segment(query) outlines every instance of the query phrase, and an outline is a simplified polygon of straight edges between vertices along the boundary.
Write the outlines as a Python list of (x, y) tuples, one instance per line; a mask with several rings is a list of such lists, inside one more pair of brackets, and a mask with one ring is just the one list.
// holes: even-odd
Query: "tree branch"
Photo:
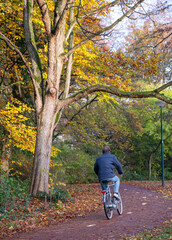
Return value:
[(95, 33), (91, 34), (89, 34), (87, 38), (82, 41), (78, 44), (76, 45), (69, 51), (63, 56), (64, 58), (65, 59), (77, 49), (86, 42), (90, 40), (91, 39), (95, 38), (95, 36), (99, 36), (99, 35), (112, 29), (113, 28), (126, 17), (136, 9), (144, 0), (140, 0), (123, 15), (112, 24), (106, 27), (101, 29)]
[[(58, 134), (54, 135), (54, 139), (55, 138), (61, 134), (64, 130), (65, 129), (67, 128), (71, 121), (73, 121), (73, 118), (74, 120), (76, 116), (81, 112), (82, 112), (83, 109), (90, 105), (95, 101), (98, 96), (97, 94), (95, 97), (92, 97), (94, 98), (89, 101), (91, 102), (88, 102), (83, 106), (69, 119), (67, 119), (67, 122), (63, 128), (64, 129), (58, 130)], [(55, 129), (57, 125), (53, 128)]]
[[(82, 98), (84, 98), (90, 94), (97, 92), (104, 92), (112, 94), (115, 96), (122, 98), (156, 98), (161, 100), (167, 103), (172, 104), (172, 99), (168, 97), (164, 96), (164, 93), (160, 94), (160, 90), (158, 89), (156, 89), (151, 91), (133, 92), (126, 92), (118, 89), (114, 87), (101, 85), (93, 85), (95, 86), (91, 86), (85, 89), (80, 91), (66, 99), (61, 101), (61, 106), (63, 107), (70, 104), (75, 102), (81, 99)], [(166, 85), (166, 88), (168, 87), (172, 85), (172, 81), (171, 80), (171, 85)], [(165, 87), (162, 86), (162, 91), (163, 89), (164, 91)]]
[(0, 91), (6, 90), (8, 88), (15, 85), (22, 83), (22, 81), (17, 81), (19, 82), (16, 82), (4, 87), (0, 87)]
[(27, 68), (28, 71), (33, 83), (34, 87), (37, 88), (35, 79), (34, 78), (32, 71), (30, 67), (27, 63), (23, 55), (17, 47), (4, 35), (3, 36), (2, 32), (0, 32), (0, 39), (4, 41), (5, 43), (6, 41), (7, 46), (18, 54), (19, 54), (19, 55), (21, 58), (23, 62)]
[(172, 86), (172, 81), (169, 81), (169, 82), (156, 89), (155, 92), (159, 93), (160, 92), (169, 87)]
[[(35, 101), (37, 117), (38, 119), (40, 113), (42, 109), (43, 99), (43, 81), (42, 70), (41, 61), (38, 52), (35, 40), (35, 36), (34, 33), (32, 20), (33, 10), (33, 0), (24, 0), (24, 10), (23, 14), (24, 26), (25, 39), (28, 52), (30, 56), (30, 58), (32, 65), (32, 70), (34, 78), (36, 82), (34, 85), (35, 91)], [(41, 100), (40, 93), (38, 92), (42, 92), (42, 98)]]
[(70, 33), (73, 29), (75, 25), (76, 25), (78, 21), (84, 19), (82, 18), (88, 17), (97, 13), (101, 11), (110, 7), (112, 7), (116, 5), (120, 2), (120, 0), (116, 0), (108, 4), (97, 9), (93, 10), (88, 13), (81, 16), (75, 16), (78, 18), (72, 22), (66, 34), (66, 42), (68, 38), (70, 34)]
[(30, 76), (35, 90), (36, 96), (38, 101), (41, 101), (41, 97), (39, 93), (39, 85), (36, 81), (34, 77), (33, 73), (30, 67), (27, 63), (23, 55), (19, 49), (5, 36), (0, 32), (0, 39), (4, 41), (5, 43), (6, 41), (7, 46), (18, 54), (19, 54), (19, 55), (21, 58), (23, 62), (27, 69)]
[(45, 29), (47, 33), (48, 36), (50, 36), (51, 32), (51, 22), (49, 14), (49, 12), (47, 4), (45, 0), (37, 0), (37, 2), (41, 11), (42, 15), (42, 19), (44, 23)]
[(172, 33), (169, 34), (159, 42), (155, 45), (153, 47), (154, 49), (160, 44), (172, 35)]

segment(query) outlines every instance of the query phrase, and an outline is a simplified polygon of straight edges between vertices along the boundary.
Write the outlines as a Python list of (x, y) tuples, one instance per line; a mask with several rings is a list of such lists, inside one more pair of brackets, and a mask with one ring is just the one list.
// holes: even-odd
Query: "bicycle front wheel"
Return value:
[(117, 202), (117, 211), (119, 215), (122, 215), (123, 212), (123, 208), (121, 196), (119, 194), (120, 198)]
[(107, 193), (106, 196), (104, 204), (104, 208), (105, 214), (108, 220), (109, 218), (109, 220), (112, 219), (113, 213), (113, 209), (112, 204), (111, 197), (109, 193)]

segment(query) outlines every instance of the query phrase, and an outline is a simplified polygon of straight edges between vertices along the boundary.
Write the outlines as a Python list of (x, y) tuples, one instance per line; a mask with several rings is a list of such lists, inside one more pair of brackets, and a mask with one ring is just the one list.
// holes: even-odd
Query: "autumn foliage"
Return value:
[[(1, 141), (5, 144), (6, 150), (15, 147), (23, 151), (28, 151), (33, 154), (34, 154), (36, 138), (36, 128), (34, 122), (30, 120), (32, 118), (34, 114), (34, 110), (15, 98), (11, 97), (10, 101), (8, 102), (4, 108), (0, 110), (0, 123), (3, 127), (5, 129), (6, 133), (2, 139)], [(4, 159), (2, 159), (2, 169), (6, 170), (9, 172), (12, 170), (13, 174), (15, 173), (16, 175), (16, 171), (12, 168), (8, 167), (8, 169), (5, 167), (4, 169)], [(52, 153), (51, 155), (52, 157), (57, 155), (58, 149), (52, 146)], [(16, 161), (11, 161), (6, 157), (6, 161), (8, 165), (16, 163), (14, 162)], [(24, 164), (20, 158), (18, 161), (17, 159), (17, 164), (21, 166), (23, 164)], [(17, 171), (17, 173), (21, 175), (22, 173)]]
[(2, 124), (5, 128), (8, 133), (9, 143), (10, 144), (14, 144), (12, 145), (19, 148), (22, 150), (27, 150), (33, 153), (34, 153), (35, 142), (36, 138), (36, 129), (34, 126), (30, 126), (27, 123), (29, 119), (29, 117), (24, 116), (24, 113), (30, 114), (30, 113), (34, 111), (34, 110), (30, 108), (25, 104), (16, 99), (12, 98), (11, 97), (11, 101), (7, 103), (4, 110), (0, 110), (0, 124)]

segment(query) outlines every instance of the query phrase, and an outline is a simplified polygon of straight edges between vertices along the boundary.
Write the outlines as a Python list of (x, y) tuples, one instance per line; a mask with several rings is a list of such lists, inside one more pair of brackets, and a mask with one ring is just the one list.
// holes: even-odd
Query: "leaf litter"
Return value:
[[(56, 224), (60, 222), (64, 222), (77, 216), (82, 216), (90, 214), (91, 212), (95, 212), (99, 210), (102, 206), (102, 197), (99, 184), (76, 184), (74, 185), (66, 185), (70, 195), (70, 197), (67, 202), (64, 203), (60, 201), (57, 203), (43, 201), (36, 198), (31, 198), (28, 206), (27, 210), (19, 211), (17, 209), (10, 211), (6, 213), (6, 217), (0, 213), (0, 237), (10, 236), (16, 233), (20, 232), (33, 230), (39, 226), (43, 226)], [(164, 194), (164, 196), (172, 198), (172, 181), (166, 181), (164, 187), (161, 186), (161, 182), (133, 181), (128, 183), (132, 185), (137, 186), (151, 190), (157, 192)], [(21, 203), (25, 204), (24, 201)]]

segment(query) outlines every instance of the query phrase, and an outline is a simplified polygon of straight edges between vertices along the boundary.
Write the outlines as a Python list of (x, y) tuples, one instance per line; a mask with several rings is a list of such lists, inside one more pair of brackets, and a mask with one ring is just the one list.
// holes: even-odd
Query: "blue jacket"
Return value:
[(102, 155), (97, 158), (95, 163), (94, 166), (94, 170), (97, 175), (98, 175), (99, 181), (106, 180), (106, 179), (115, 177), (115, 174), (113, 170), (115, 166), (119, 174), (122, 174), (123, 172), (122, 167), (120, 163), (117, 159), (115, 155), (107, 153), (103, 153)]

